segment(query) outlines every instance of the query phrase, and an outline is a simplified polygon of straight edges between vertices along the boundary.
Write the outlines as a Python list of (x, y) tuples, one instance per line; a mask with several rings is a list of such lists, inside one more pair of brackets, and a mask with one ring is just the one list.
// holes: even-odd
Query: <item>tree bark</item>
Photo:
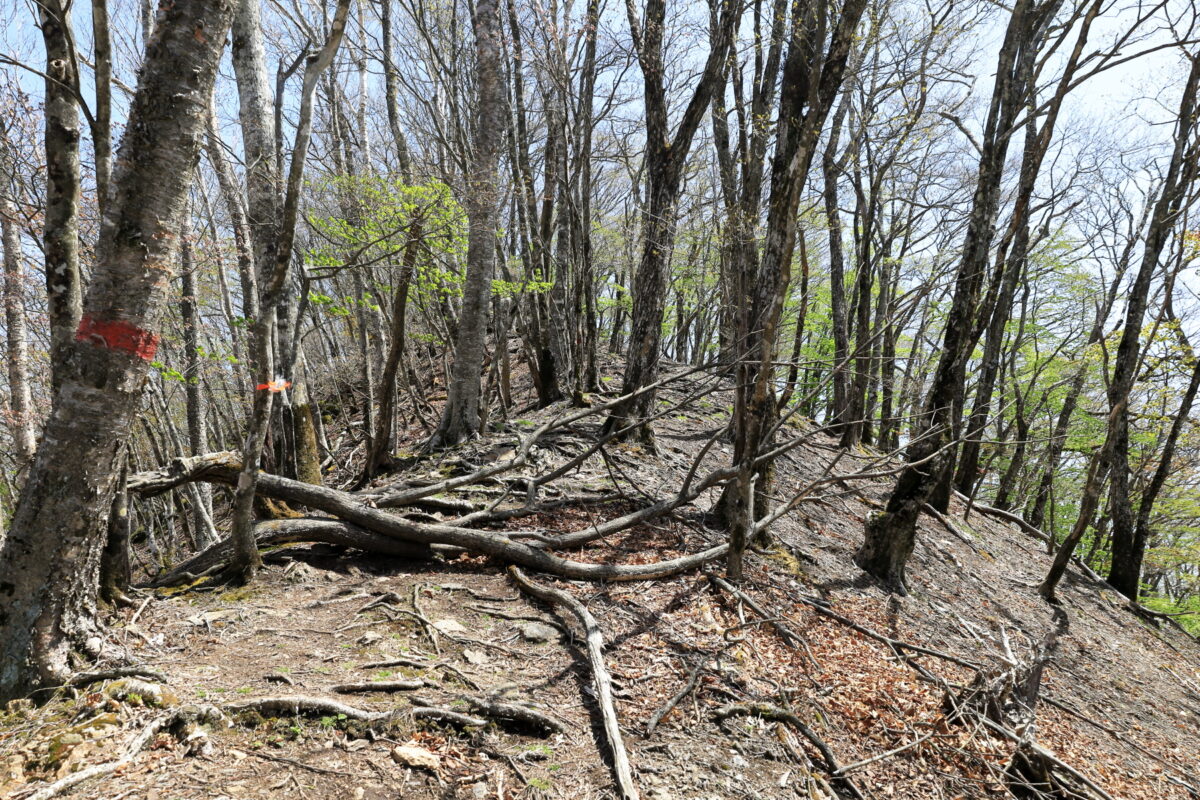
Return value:
[(499, 138), (504, 130), (504, 93), (501, 81), (501, 20), (498, 0), (481, 0), (476, 4), (474, 23), (476, 51), (476, 94), (472, 159), (465, 197), (468, 220), (468, 250), (463, 300), (447, 400), (439, 427), (430, 441), (435, 446), (450, 446), (480, 434), (480, 382), (485, 349), (496, 248), (495, 243), (498, 203)]
[(0, 554), (0, 700), (12, 699), (39, 687), (63, 684), (71, 670), (70, 653), (77, 648), (93, 654), (99, 650), (95, 613), (99, 564), (119, 465), (159, 338), (158, 327), (176, 257), (179, 219), (191, 180), (212, 86), (232, 15), (230, 3), (219, 0), (178, 0), (162, 7), (160, 31), (149, 46), (114, 174), (111, 212), (102, 225), (97, 262), (80, 322), (63, 361), (62, 380), (43, 439)]
[[(18, 486), (25, 470), (32, 461), (35, 452), (37, 435), (31, 390), (29, 364), (29, 349), (17, 209), (15, 202), (7, 196), (0, 196), (0, 245), (2, 249), (4, 282), (3, 293), (6, 327), (8, 385), (10, 393), (11, 433), (18, 470)], [(5, 140), (0, 137), (0, 178), (5, 186), (16, 185), (10, 180), (14, 166)]]
[(1111, 411), (1108, 434), (1109, 444), (1110, 501), (1112, 509), (1112, 562), (1107, 581), (1119, 592), (1132, 600), (1137, 601), (1147, 530), (1138, 527), (1129, 490), (1129, 402), (1140, 359), (1142, 326), (1152, 280), (1168, 240), (1181, 217), (1185, 198), (1200, 169), (1200, 137), (1194, 138), (1198, 120), (1197, 92), (1200, 88), (1200, 53), (1190, 55), (1191, 67), (1184, 90), (1177, 119), (1173, 151), (1163, 185), (1149, 223), (1139, 270), (1129, 291), (1124, 326), (1113, 364), (1113, 374), (1108, 386), (1108, 398)]
[(40, 22), (46, 53), (45, 112), (46, 201), (43, 238), (46, 283), (51, 339), (51, 383), (56, 390), (59, 386), (82, 310), (82, 292), (79, 262), (78, 218), (81, 193), (79, 103), (77, 97), (79, 82), (69, 0), (39, 0)]

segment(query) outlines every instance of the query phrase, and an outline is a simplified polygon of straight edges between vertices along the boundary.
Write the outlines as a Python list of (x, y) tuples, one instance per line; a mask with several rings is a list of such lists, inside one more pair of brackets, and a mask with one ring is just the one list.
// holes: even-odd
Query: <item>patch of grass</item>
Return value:
[(231, 604), (251, 599), (259, 593), (257, 588), (250, 585), (231, 589), (218, 596), (218, 600), (223, 603), (227, 603)]
[(241, 687), (236, 690), (236, 693), (244, 695), (249, 694), (253, 691), (252, 687)]

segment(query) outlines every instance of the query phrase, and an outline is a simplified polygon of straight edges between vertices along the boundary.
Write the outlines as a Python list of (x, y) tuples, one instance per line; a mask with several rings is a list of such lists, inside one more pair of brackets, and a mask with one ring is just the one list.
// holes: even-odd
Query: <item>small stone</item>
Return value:
[(445, 634), (466, 633), (466, 628), (456, 620), (452, 619), (444, 619), (433, 623), (433, 627), (441, 633)]
[(488, 786), (486, 782), (477, 782), (472, 787), (472, 796), (478, 800), (484, 800), (489, 794)]
[(538, 643), (551, 641), (559, 637), (559, 631), (553, 627), (544, 623), (538, 622), (529, 622), (520, 626), (520, 632), (523, 638), (528, 641)]
[(401, 745), (392, 749), (391, 756), (396, 763), (412, 767), (422, 768), (436, 771), (440, 765), (440, 757), (424, 748), (408, 745)]
[(382, 634), (374, 631), (369, 631), (357, 640), (359, 645), (372, 645), (382, 640), (383, 638)]
[(464, 658), (469, 664), (476, 665), (481, 665), (486, 664), (491, 660), (483, 652), (467, 649), (463, 651)]
[(748, 769), (750, 765), (746, 759), (739, 754), (735, 754), (731, 760), (732, 765), (735, 769), (742, 770)]

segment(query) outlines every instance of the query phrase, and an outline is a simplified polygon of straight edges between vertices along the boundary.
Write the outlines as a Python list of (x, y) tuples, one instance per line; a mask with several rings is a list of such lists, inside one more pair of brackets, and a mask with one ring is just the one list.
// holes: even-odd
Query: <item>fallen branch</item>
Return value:
[(612, 693), (612, 683), (603, 658), (603, 637), (596, 619), (581, 603), (564, 591), (539, 584), (529, 579), (516, 566), (510, 566), (508, 573), (522, 590), (550, 604), (563, 606), (571, 611), (585, 631), (588, 659), (595, 685), (597, 698), (613, 763), (617, 786), (623, 800), (639, 800), (640, 795), (633, 777), (618, 721)]
[(932, 516), (942, 524), (947, 530), (973, 550), (978, 552), (978, 549), (973, 541), (956, 526), (947, 516), (943, 514), (931, 505), (927, 503), (923, 507), (924, 511)]
[(255, 757), (273, 762), (285, 764), (323, 775), (334, 775), (346, 777), (354, 777), (351, 773), (310, 765), (294, 759), (270, 754), (259, 751), (250, 751), (249, 754)]
[(899, 656), (903, 657), (902, 650), (933, 657), (977, 671), (981, 668), (978, 664), (941, 651), (891, 638), (859, 624), (848, 618), (834, 611), (823, 602), (797, 594), (792, 598), (815, 610), (820, 614), (834, 620), (847, 627), (858, 632), (867, 637), (888, 645)]
[[(1049, 543), (1051, 540), (1050, 536), (1018, 515), (1007, 511), (975, 502), (970, 505), (971, 508), (990, 516), (1010, 522), (1016, 525), (1029, 535), (1044, 543)], [(958, 492), (954, 492), (964, 500), (970, 503), (970, 499)]]
[(712, 655), (707, 654), (698, 659), (689, 672), (689, 676), (683, 688), (669, 699), (664, 705), (657, 710), (651, 718), (647, 726), (645, 737), (648, 738), (652, 737), (658, 725), (677, 705), (695, 689), (700, 675), (703, 671)]

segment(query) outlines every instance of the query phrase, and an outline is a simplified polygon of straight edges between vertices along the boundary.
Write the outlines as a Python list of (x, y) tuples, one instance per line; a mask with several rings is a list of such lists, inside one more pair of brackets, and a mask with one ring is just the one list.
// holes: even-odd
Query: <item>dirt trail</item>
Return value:
[[(588, 606), (603, 628), (629, 755), (643, 796), (655, 800), (828, 797), (849, 791), (831, 775), (825, 754), (794, 726), (751, 715), (717, 719), (721, 707), (768, 703), (791, 710), (822, 743), (864, 796), (908, 798), (1006, 797), (1000, 779), (1013, 745), (980, 727), (947, 721), (946, 687), (970, 682), (973, 671), (943, 658), (920, 656), (905, 664), (890, 647), (816, 611), (806, 600), (819, 598), (838, 614), (879, 634), (944, 653), (959, 661), (1001, 669), (1007, 652), (1024, 659), (1055, 623), (1033, 587), (1050, 563), (1042, 545), (1012, 525), (952, 507), (953, 532), (926, 516), (909, 571), (912, 593), (907, 599), (887, 596), (852, 565), (865, 517), (881, 504), (887, 482), (846, 481), (776, 524), (774, 549), (751, 556), (743, 594), (768, 613), (771, 623), (699, 572), (634, 585), (556, 582)], [(84, 798), (485, 798), (613, 796), (613, 780), (582, 643), (572, 622), (518, 592), (499, 564), (466, 555), (449, 562), (409, 562), (318, 545), (275, 551), (263, 578), (247, 589), (215, 593), (183, 592), (126, 612), (115, 633), (141, 663), (167, 676), (168, 702), (227, 705), (262, 697), (299, 694), (333, 698), (365, 710), (400, 710), (388, 726), (369, 726), (332, 715), (272, 719), (240, 714), (235, 727), (210, 729), (207, 754), (190, 754), (175, 738), (162, 735), (125, 770), (81, 785), (69, 796)], [(1117, 595), (1072, 568), (1060, 593), (1071, 623), (1047, 669), (1035, 729), (1037, 741), (1115, 798), (1190, 798), (1188, 785), (1200, 788), (1200, 645), (1172, 625), (1155, 626), (1129, 613)], [(100, 684), (76, 698), (63, 697), (38, 710), (16, 708), (0, 722), (0, 792), (19, 799), (46, 780), (113, 757), (136, 730), (161, 711), (107, 699)], [(627, 488), (658, 496), (677, 483), (721, 413), (675, 416), (659, 425), (659, 456), (621, 449), (614, 454)], [(694, 552), (722, 540), (695, 509), (676, 518), (647, 524), (572, 554), (582, 560), (632, 563)], [(493, 697), (529, 704), (563, 724), (555, 735), (504, 724), (465, 730), (412, 718), (413, 697), (469, 714), (469, 698)], [(834, 454), (831, 441), (816, 433), (812, 444), (788, 455), (778, 469), (781, 494), (815, 479)], [(554, 532), (578, 529), (622, 512), (618, 506), (545, 515), (533, 524)], [(427, 684), (416, 691), (335, 694), (338, 684), (418, 679)], [(398, 745), (435, 756), (436, 767), (402, 764), (391, 755)], [(70, 730), (80, 711), (109, 713), (108, 724)], [(872, 458), (865, 452), (839, 462), (847, 472)], [(411, 658), (408, 666), (362, 668), (364, 664)]]

